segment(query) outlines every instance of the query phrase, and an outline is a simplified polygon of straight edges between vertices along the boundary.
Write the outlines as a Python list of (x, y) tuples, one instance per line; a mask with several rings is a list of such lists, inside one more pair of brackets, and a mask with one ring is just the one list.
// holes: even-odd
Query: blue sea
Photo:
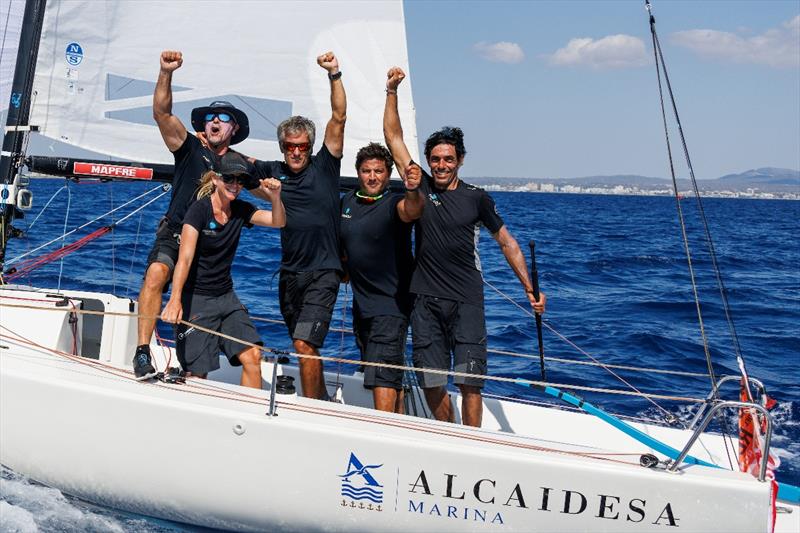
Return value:
[[(547, 357), (590, 362), (588, 355), (604, 363), (698, 373), (708, 372), (674, 198), (493, 192), (500, 213), (528, 257), (528, 242), (534, 239), (541, 286), (548, 296), (544, 342)], [(704, 199), (704, 207), (742, 353), (751, 376), (761, 379), (778, 403), (773, 412), (776, 424), (773, 442), (782, 461), (778, 480), (797, 485), (800, 479), (800, 202), (744, 199)], [(136, 298), (155, 227), (167, 204), (166, 196), (122, 222), (115, 229), (58, 262), (42, 267), (19, 282), (40, 286), (114, 292)], [(198, 531), (193, 528), (90, 505), (4, 469), (0, 478), (0, 513), (5, 531)], [(27, 236), (9, 243), (8, 261), (115, 208), (132, 198), (158, 188), (157, 184), (73, 183), (47, 179), (32, 182), (36, 207), (14, 225), (27, 231)], [(717, 375), (738, 374), (734, 349), (694, 197), (681, 200), (714, 370)], [(254, 317), (279, 319), (276, 272), (280, 255), (278, 231), (255, 227), (244, 232), (234, 267), (235, 289)], [(490, 349), (529, 354), (537, 354), (534, 320), (493, 288), (485, 287)], [(617, 370), (618, 375), (643, 392), (700, 398), (710, 392), (709, 378)], [(489, 233), (482, 233), (480, 247), (485, 280), (518, 303), (526, 302), (520, 286)], [(549, 361), (546, 368), (549, 381), (625, 390), (629, 387), (603, 368)], [(581, 393), (584, 398), (611, 412), (662, 420), (662, 409), (645, 400), (615, 394)], [(490, 374), (539, 379), (538, 359), (491, 354)], [(546, 402), (552, 399), (520, 385), (488, 383), (489, 393)], [(351, 336), (332, 332), (323, 351), (328, 355), (358, 358)], [(67, 245), (103, 225), (117, 221), (157, 193), (153, 193), (66, 238)], [(266, 345), (289, 350), (290, 345), (283, 326), (257, 321)], [(332, 325), (349, 327), (352, 294), (342, 289)], [(680, 401), (657, 400), (658, 405), (685, 422), (692, 417), (688, 404)], [(727, 393), (733, 400), (737, 389), (731, 386)], [(161, 329), (162, 336), (172, 336), (170, 328)]]

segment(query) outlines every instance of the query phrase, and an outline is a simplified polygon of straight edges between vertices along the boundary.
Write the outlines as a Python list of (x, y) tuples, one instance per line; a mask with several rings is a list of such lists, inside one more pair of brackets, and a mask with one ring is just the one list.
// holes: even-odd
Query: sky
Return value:
[[(563, 178), (623, 174), (670, 177), (648, 19), (643, 0), (536, 0), (497, 1), (477, 0), (404, 0), (411, 83), (420, 141), (445, 124), (463, 128), (468, 152), (461, 177)], [(712, 178), (762, 167), (800, 169), (800, 0), (652, 0), (658, 33), (697, 178)], [(673, 146), (679, 178), (688, 176), (679, 143)], [(680, 143), (673, 126), (670, 138)], [(0, 68), (11, 71), (7, 60)]]
[[(621, 174), (669, 177), (669, 170), (648, 19), (643, 0), (607, 1), (439, 1), (405, 0), (405, 10), (410, 66), (420, 141), (444, 124), (463, 128), (467, 153), (462, 177), (507, 177), (560, 178)], [(653, 0), (653, 14), (696, 177), (711, 178), (761, 167), (800, 169), (800, 2), (794, 1), (685, 1)], [(687, 175), (679, 143), (672, 150), (680, 158), (679, 175)]]

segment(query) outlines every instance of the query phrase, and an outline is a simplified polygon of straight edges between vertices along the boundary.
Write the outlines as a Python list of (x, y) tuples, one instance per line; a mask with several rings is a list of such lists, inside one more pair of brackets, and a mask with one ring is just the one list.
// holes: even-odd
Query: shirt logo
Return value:
[(429, 193), (428, 197), (431, 202), (437, 207), (442, 205), (441, 201), (439, 199), (437, 194), (433, 193)]
[(351, 212), (351, 208), (350, 207), (346, 207), (348, 208), (345, 208), (341, 215), (342, 218), (346, 218), (348, 219), (352, 218)]

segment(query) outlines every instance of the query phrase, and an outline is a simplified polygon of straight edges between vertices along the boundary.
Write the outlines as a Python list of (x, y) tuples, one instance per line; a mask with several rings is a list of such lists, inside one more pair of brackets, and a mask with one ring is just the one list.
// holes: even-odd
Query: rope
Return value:
[[(680, 376), (705, 378), (708, 374), (683, 371), (669, 370), (646, 367), (639, 367), (628, 365), (623, 365), (603, 363), (599, 363), (591, 361), (581, 361), (550, 356), (545, 356), (545, 360), (557, 363), (603, 367), (647, 373), (663, 374)], [(539, 360), (539, 355), (487, 348), (487, 352), (500, 355)], [(251, 316), (252, 321), (281, 325), (285, 324), (282, 320)], [(330, 327), (328, 331), (354, 334), (353, 330), (345, 328), (340, 328)]]
[[(265, 354), (293, 356), (299, 358), (307, 358), (323, 361), (379, 367), (405, 371), (423, 372), (449, 376), (476, 378), (474, 374), (422, 367), (418, 368), (413, 367), (319, 355), (303, 354), (262, 346), (209, 329), (181, 319), (179, 323), (203, 332), (250, 347), (255, 348)], [(540, 387), (552, 386), (563, 389), (641, 397), (647, 399), (658, 399), (689, 402), (694, 403), (704, 403), (707, 399), (646, 393), (637, 390), (632, 391), (564, 384), (518, 378), (486, 375), (477, 377), (484, 380)], [(161, 319), (158, 316), (149, 317), (132, 313), (85, 310), (76, 310), (77, 313), (93, 315)], [(4, 303), (0, 300), (0, 307), (41, 310), (63, 312), (64, 309)]]

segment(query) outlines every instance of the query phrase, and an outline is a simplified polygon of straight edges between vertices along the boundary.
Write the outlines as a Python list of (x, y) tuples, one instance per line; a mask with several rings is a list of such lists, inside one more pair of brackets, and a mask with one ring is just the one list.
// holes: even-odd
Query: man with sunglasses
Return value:
[[(337, 58), (331, 51), (317, 57), (317, 64), (327, 71), (330, 86), (332, 115), (326, 126), (323, 146), (312, 156), (316, 129), (313, 122), (303, 116), (293, 116), (281, 123), (276, 129), (284, 161), (254, 161), (261, 178), (276, 177), (282, 182), (281, 198), (286, 208), (287, 222), (281, 230), (282, 257), (279, 284), (280, 309), (296, 352), (300, 354), (318, 355), (327, 334), (338, 291), (342, 267), (339, 255), (339, 183), (346, 114), (346, 97)], [(305, 397), (324, 399), (328, 397), (324, 380), (321, 360), (301, 357), (299, 361), (302, 392)]]
[[(425, 155), (432, 174), (424, 173), (420, 187), (425, 203), (423, 214), (417, 223), (416, 236), (416, 261), (410, 289), (415, 298), (411, 319), (414, 365), (418, 368), (450, 370), (451, 364), (455, 372), (477, 376), (454, 376), (454, 382), (462, 393), (462, 420), (465, 425), (480, 427), (482, 418), (482, 402), (481, 393), (487, 368), (486, 335), (484, 308), (483, 281), (477, 247), (480, 226), (485, 226), (499, 245), (506, 259), (518, 278), (534, 311), (544, 313), (545, 295), (535, 300), (523, 253), (497, 212), (493, 199), (483, 190), (459, 180), (458, 173), (466, 153), (463, 141), (463, 132), (458, 128), (445, 127), (431, 135), (425, 143)], [(412, 160), (403, 138), (397, 104), (397, 88), (406, 75), (399, 67), (393, 67), (387, 74), (384, 132), (386, 143), (402, 176)], [(417, 372), (429, 406), (437, 420), (453, 421), (454, 417), (446, 388), (448, 376), (441, 374)]]
[[(422, 170), (412, 163), (404, 172), (405, 195), (389, 191), (389, 182), (393, 165), (391, 153), (381, 144), (371, 143), (359, 150), (356, 156), (356, 167), (360, 189), (348, 193), (341, 199), (341, 240), (344, 265), (353, 289), (353, 328), (363, 361), (403, 366), (411, 304), (409, 289), (413, 259), (411, 249), (411, 223), (420, 217), (425, 202), (419, 191)], [(404, 371), (386, 367), (364, 365), (364, 386), (372, 390), (375, 409), (403, 414), (402, 376)]]
[[(195, 199), (201, 176), (208, 171), (216, 169), (220, 157), (229, 151), (229, 147), (246, 139), (249, 133), (249, 122), (246, 114), (228, 102), (216, 101), (205, 107), (195, 108), (192, 112), (191, 122), (196, 132), (203, 132), (198, 136), (190, 135), (179, 118), (172, 114), (172, 75), (183, 63), (181, 51), (162, 51), (160, 58), (160, 70), (153, 97), (153, 116), (167, 147), (175, 157), (175, 168), (169, 206), (157, 229), (155, 242), (147, 259), (147, 265), (139, 297), (138, 341), (133, 360), (134, 372), (137, 379), (143, 380), (155, 376), (156, 372), (151, 360), (149, 344), (155, 329), (156, 317), (161, 311), (162, 295), (169, 283), (177, 261), (183, 217)], [(247, 188), (258, 187), (258, 183), (254, 181)]]

